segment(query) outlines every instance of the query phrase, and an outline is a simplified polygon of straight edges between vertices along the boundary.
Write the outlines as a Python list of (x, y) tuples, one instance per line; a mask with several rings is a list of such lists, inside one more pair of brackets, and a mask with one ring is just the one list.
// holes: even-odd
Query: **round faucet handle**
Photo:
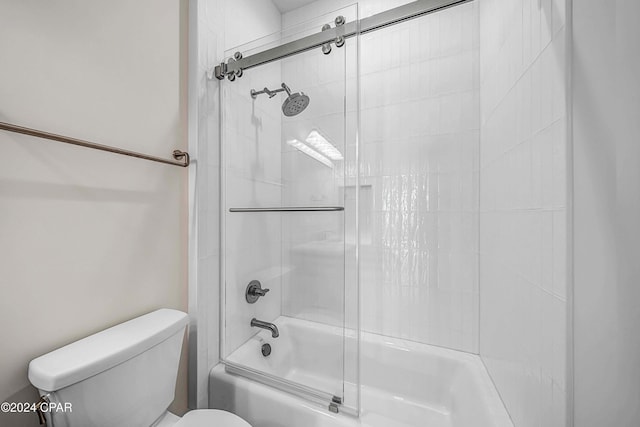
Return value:
[(266, 295), (266, 293), (271, 290), (266, 288), (264, 289), (262, 288), (261, 283), (257, 280), (252, 280), (247, 286), (245, 293), (245, 298), (248, 303), (252, 304), (256, 302), (259, 298)]

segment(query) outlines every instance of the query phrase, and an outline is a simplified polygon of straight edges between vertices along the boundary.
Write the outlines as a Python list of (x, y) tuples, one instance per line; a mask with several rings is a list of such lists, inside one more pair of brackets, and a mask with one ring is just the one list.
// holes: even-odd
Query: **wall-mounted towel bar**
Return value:
[(109, 152), (143, 159), (182, 167), (187, 167), (190, 163), (190, 158), (188, 153), (180, 150), (173, 150), (173, 156), (174, 160), (165, 159), (136, 152), (113, 147), (83, 140), (73, 138), (24, 127), (2, 122), (0, 122), (0, 129), (8, 131), (32, 136), (45, 139), (56, 141)]

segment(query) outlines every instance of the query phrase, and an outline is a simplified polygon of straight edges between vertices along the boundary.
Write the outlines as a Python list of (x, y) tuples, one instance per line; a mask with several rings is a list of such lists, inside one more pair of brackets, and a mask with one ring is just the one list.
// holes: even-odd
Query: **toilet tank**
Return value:
[(160, 309), (92, 335), (30, 361), (28, 374), (30, 382), (60, 410), (46, 413), (48, 425), (54, 427), (149, 427), (163, 415), (174, 398), (177, 374), (185, 327), (189, 321), (186, 313), (170, 309)]

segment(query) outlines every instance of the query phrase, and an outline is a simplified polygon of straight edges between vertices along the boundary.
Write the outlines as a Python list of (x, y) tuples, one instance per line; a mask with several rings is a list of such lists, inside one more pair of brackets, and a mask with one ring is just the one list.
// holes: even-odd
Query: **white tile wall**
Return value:
[(371, 185), (371, 242), (361, 246), (361, 278), (363, 326), (367, 331), (473, 352), (478, 352), (477, 206), (479, 128), (477, 6), (471, 3), (362, 36), (362, 126), (361, 165), (362, 183)]
[(563, 0), (480, 0), (481, 153), (480, 194), (480, 353), (517, 427), (565, 426), (566, 374), (566, 194), (565, 21), (565, 4)]
[[(281, 219), (279, 214), (247, 213), (229, 213), (228, 208), (257, 207), (276, 207), (281, 205), (282, 195), (281, 170), (281, 126), (279, 98), (270, 99), (264, 95), (252, 100), (250, 94), (251, 88), (278, 87), (281, 81), (281, 63), (275, 62), (261, 67), (259, 72), (252, 71), (233, 82), (222, 82), (222, 104), (224, 109), (222, 138), (225, 174), (225, 195), (224, 208), (225, 222), (225, 316), (225, 354), (229, 355), (258, 330), (250, 326), (250, 320), (254, 317), (264, 321), (272, 321), (281, 314)], [(256, 304), (248, 304), (245, 299), (246, 287), (251, 280), (258, 280), (271, 291)]]
[[(282, 118), (283, 194), (282, 203), (286, 206), (342, 206), (345, 186), (345, 160), (332, 160), (333, 167), (328, 167), (287, 144), (290, 139), (304, 140), (313, 129), (317, 130), (349, 161), (349, 155), (345, 149), (345, 131), (346, 49), (335, 49), (331, 55), (323, 55), (318, 50), (300, 54), (282, 61), (283, 79), (294, 92), (302, 91), (310, 96), (310, 103), (307, 109), (298, 116)], [(345, 242), (344, 224), (345, 212), (323, 212), (289, 214), (283, 217), (282, 243), (283, 267), (286, 272), (283, 277), (283, 314), (309, 320), (342, 326), (345, 319), (345, 251), (347, 247), (354, 248), (355, 240)]]
[(301, 23), (307, 22), (314, 18), (334, 11), (338, 11), (350, 21), (356, 18), (355, 9), (344, 9), (357, 3), (358, 7), (358, 14), (360, 18), (367, 17), (401, 5), (409, 3), (414, 0), (363, 0), (356, 2), (349, 0), (318, 0), (283, 14), (283, 28), (288, 28)]
[[(361, 178), (361, 217), (363, 244), (361, 248), (361, 304), (363, 328), (368, 331), (474, 352), (478, 351), (477, 207), (478, 202), (479, 102), (477, 4), (471, 3), (366, 35), (361, 37)], [(283, 24), (293, 25), (330, 10), (327, 2), (317, 2), (284, 15)], [(361, 18), (406, 2), (359, 2)], [(313, 79), (326, 74), (314, 70), (328, 63), (327, 58), (319, 57), (317, 66), (302, 66), (311, 76), (298, 72), (299, 79)], [(301, 292), (296, 298), (302, 299), (307, 295)]]
[[(196, 83), (191, 89), (197, 98), (197, 155), (194, 159), (197, 221), (197, 298), (192, 299), (198, 304), (199, 322), (206, 321), (206, 328), (200, 323), (198, 331), (207, 330), (208, 367), (218, 362), (219, 324), (220, 232), (219, 228), (220, 214), (220, 91), (227, 83), (207, 79), (206, 73), (230, 54), (224, 50), (275, 33), (281, 28), (280, 13), (269, 0), (257, 5), (250, 1), (199, 0), (195, 2), (197, 9), (197, 62)], [(234, 108), (225, 108), (225, 138), (234, 140), (228, 146), (229, 167), (227, 171), (231, 184), (228, 200), (230, 204), (279, 203), (280, 160), (279, 145), (272, 136), (280, 134), (279, 117), (272, 111), (253, 110), (248, 93), (253, 82), (250, 76), (228, 86), (231, 90), (225, 94), (227, 101), (234, 103)], [(237, 232), (238, 238), (233, 240), (228, 248), (232, 267), (228, 273), (229, 305), (226, 313), (231, 313), (228, 336), (233, 336), (226, 345), (232, 350), (252, 334), (249, 321), (253, 315), (269, 320), (280, 315), (279, 281), (272, 276), (271, 266), (281, 264), (276, 255), (280, 253), (269, 246), (279, 240), (279, 232), (274, 232), (273, 218), (252, 219), (234, 217), (228, 226)], [(247, 283), (259, 272), (264, 274), (265, 285), (274, 289), (269, 305), (262, 305), (263, 311), (249, 310), (242, 294)], [(265, 67), (265, 74), (273, 82), (279, 82), (279, 67)], [(251, 25), (241, 26), (236, 25), (239, 16)]]

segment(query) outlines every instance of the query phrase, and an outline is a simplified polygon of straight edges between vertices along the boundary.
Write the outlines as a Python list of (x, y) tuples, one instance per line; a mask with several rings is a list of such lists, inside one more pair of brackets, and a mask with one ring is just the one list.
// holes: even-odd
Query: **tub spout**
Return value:
[(252, 327), (256, 327), (266, 329), (270, 331), (271, 331), (272, 337), (275, 338), (279, 337), (279, 332), (277, 327), (274, 323), (266, 322), (253, 318), (250, 323)]

